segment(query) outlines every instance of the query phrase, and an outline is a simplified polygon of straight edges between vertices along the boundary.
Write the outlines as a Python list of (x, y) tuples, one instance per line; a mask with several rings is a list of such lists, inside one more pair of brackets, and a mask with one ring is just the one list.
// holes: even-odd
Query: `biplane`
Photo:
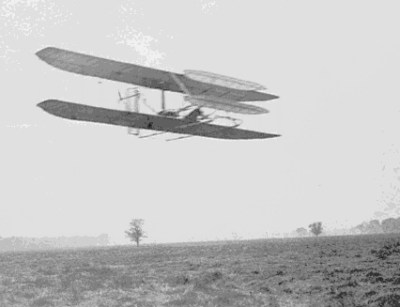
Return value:
[[(135, 130), (138, 137), (147, 137), (167, 133), (174, 133), (182, 135), (173, 139), (197, 136), (222, 139), (261, 139), (277, 137), (280, 135), (240, 129), (241, 120), (227, 115), (215, 114), (219, 112), (245, 114), (264, 114), (269, 112), (264, 108), (246, 103), (253, 101), (268, 101), (279, 97), (265, 92), (265, 87), (259, 84), (207, 72), (195, 70), (186, 70), (181, 74), (93, 56), (52, 47), (47, 47), (35, 53), (39, 58), (50, 65), (59, 69), (77, 74), (120, 82), (148, 88), (161, 90), (161, 110), (157, 111), (152, 108), (154, 114), (139, 113), (140, 94), (137, 89), (124, 97), (119, 93), (120, 100), (134, 100), (134, 105), (124, 111), (103, 108), (52, 99), (41, 102), (37, 105), (47, 112), (56, 116), (74, 120), (101, 123), (127, 127)], [(165, 91), (175, 92), (184, 94), (184, 105), (177, 109), (166, 109)], [(139, 129), (152, 130), (152, 134), (140, 135)], [(222, 120), (229, 123), (224, 125), (215, 123)], [(210, 114), (206, 114), (205, 110), (213, 109)]]

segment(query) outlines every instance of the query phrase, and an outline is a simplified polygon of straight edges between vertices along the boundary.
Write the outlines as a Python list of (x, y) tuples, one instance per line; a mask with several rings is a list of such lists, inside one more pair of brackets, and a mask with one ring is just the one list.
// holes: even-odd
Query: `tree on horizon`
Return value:
[(296, 229), (296, 234), (300, 237), (304, 237), (308, 235), (308, 233), (307, 229), (306, 229), (302, 227)]
[(131, 223), (130, 221), (130, 226), (129, 230), (125, 231), (126, 235), (130, 238), (131, 241), (136, 242), (137, 247), (139, 247), (140, 242), (144, 237), (145, 239), (146, 235), (143, 229), (144, 221), (143, 219), (132, 219)]
[(310, 231), (312, 233), (316, 236), (320, 235), (322, 232), (323, 231), (322, 222), (315, 222), (309, 225)]

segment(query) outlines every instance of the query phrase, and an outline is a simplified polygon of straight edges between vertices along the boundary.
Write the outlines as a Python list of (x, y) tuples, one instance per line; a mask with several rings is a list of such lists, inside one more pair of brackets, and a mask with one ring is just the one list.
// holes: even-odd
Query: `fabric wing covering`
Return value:
[(161, 116), (107, 109), (68, 102), (57, 100), (47, 100), (37, 104), (40, 108), (49, 113), (56, 116), (73, 120), (93, 122), (121, 126), (152, 130), (169, 132), (181, 134), (221, 139), (261, 139), (278, 137), (279, 135), (234, 128), (234, 127), (216, 125), (212, 124), (192, 122), (187, 120), (174, 118), (161, 117)]
[(168, 91), (179, 92), (184, 93), (183, 89), (179, 86), (174, 78), (178, 78), (185, 86), (189, 90), (191, 95), (198, 95), (214, 97), (222, 97), (227, 100), (234, 101), (265, 101), (279, 98), (277, 96), (255, 90), (265, 89), (260, 85), (250, 82), (222, 76), (214, 74), (204, 74), (204, 72), (194, 71), (186, 71), (187, 76), (157, 69), (107, 59), (79, 53), (52, 47), (47, 47), (36, 53), (39, 58), (49, 64), (57, 68), (70, 72), (83, 75), (96, 77), (146, 87)]
[(219, 86), (235, 89), (248, 91), (249, 90), (266, 90), (265, 87), (257, 83), (238, 79), (213, 73), (209, 72), (194, 70), (185, 70), (184, 72), (185, 76), (191, 79), (214, 85), (221, 85)]

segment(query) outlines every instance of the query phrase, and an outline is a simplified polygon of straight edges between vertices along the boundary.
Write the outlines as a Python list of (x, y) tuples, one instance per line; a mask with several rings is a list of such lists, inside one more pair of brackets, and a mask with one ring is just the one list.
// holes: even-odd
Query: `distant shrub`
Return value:
[(400, 218), (390, 218), (383, 220), (381, 226), (382, 224), (382, 228), (385, 233), (400, 233)]
[(307, 229), (306, 229), (302, 227), (301, 228), (297, 228), (296, 230), (296, 234), (300, 237), (304, 237), (308, 235), (308, 233)]
[(371, 253), (376, 255), (378, 258), (383, 260), (390, 256), (391, 255), (396, 254), (400, 254), (400, 241), (392, 243), (388, 243), (386, 244), (378, 250), (371, 250)]
[(356, 232), (354, 233), (369, 234), (382, 233), (383, 231), (382, 226), (379, 221), (380, 220), (372, 220), (368, 222), (363, 222), (363, 223), (353, 228), (353, 230)]

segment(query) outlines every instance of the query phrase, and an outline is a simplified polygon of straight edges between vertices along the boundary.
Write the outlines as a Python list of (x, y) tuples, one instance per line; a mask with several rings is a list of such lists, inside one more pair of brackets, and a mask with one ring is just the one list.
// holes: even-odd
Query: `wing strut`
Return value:
[(164, 111), (166, 107), (165, 104), (165, 92), (163, 89), (161, 92), (161, 107), (162, 111)]
[[(118, 90), (119, 100), (120, 102), (124, 101), (125, 109), (126, 111), (131, 112), (139, 113), (139, 106), (140, 94), (139, 90), (136, 87), (132, 88), (127, 88), (124, 98)], [(139, 136), (140, 132), (140, 128), (136, 128), (128, 127), (127, 130), (128, 130), (128, 134)]]

